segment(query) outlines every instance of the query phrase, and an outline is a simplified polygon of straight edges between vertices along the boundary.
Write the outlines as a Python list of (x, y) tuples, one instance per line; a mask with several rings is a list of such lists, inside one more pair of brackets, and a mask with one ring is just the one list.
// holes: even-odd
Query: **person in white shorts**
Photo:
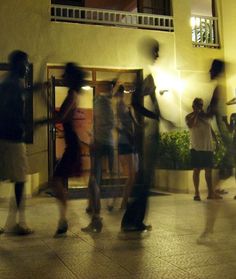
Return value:
[(24, 108), (25, 104), (24, 100), (27, 93), (24, 87), (23, 80), (27, 73), (29, 68), (28, 56), (24, 51), (16, 50), (9, 55), (10, 72), (9, 73), (0, 85), (0, 152), (1, 156), (0, 165), (0, 180), (8, 180), (14, 183), (15, 187), (15, 198), (16, 210), (19, 215), (18, 223), (15, 223), (9, 232), (19, 235), (31, 234), (33, 232), (26, 224), (24, 214), (23, 197), (24, 187), (26, 180), (26, 176), (28, 173), (28, 162), (26, 154), (25, 135), (25, 112)]

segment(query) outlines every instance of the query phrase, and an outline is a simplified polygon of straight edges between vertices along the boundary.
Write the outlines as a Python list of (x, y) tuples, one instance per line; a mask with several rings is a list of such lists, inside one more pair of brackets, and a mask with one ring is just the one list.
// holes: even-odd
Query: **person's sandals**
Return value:
[(222, 195), (225, 194), (229, 194), (227, 193), (229, 192), (223, 189), (217, 189), (216, 188), (215, 193)]
[(56, 233), (55, 232), (55, 237), (56, 237), (60, 236), (65, 235), (68, 229), (68, 224), (67, 220), (62, 220), (64, 221), (59, 221), (58, 227)]
[(141, 225), (137, 226), (133, 225), (129, 225), (121, 227), (121, 231), (126, 232), (141, 232), (150, 231), (152, 230), (152, 226), (150, 225), (145, 225), (143, 222)]
[(96, 217), (94, 218), (93, 218), (90, 224), (86, 227), (81, 229), (83, 232), (92, 233), (100, 233), (102, 230), (103, 225), (102, 222), (102, 218), (100, 217)]
[(88, 206), (85, 210), (87, 214), (92, 214), (92, 212), (93, 212), (91, 207)]
[(29, 227), (18, 224), (14, 227), (14, 229), (12, 233), (16, 235), (21, 236), (28, 235), (33, 233), (35, 232), (31, 229)]
[(223, 197), (217, 194), (213, 194), (215, 195), (209, 196), (206, 198), (209, 200), (218, 200), (223, 199)]
[(194, 201), (201, 201), (201, 199), (199, 195), (195, 195), (193, 198)]

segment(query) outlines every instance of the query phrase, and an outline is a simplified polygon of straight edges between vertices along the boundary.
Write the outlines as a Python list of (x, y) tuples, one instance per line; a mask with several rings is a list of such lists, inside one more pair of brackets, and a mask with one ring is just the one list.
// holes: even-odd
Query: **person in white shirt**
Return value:
[(203, 110), (203, 100), (200, 98), (195, 98), (192, 104), (193, 112), (187, 115), (185, 119), (190, 132), (191, 155), (191, 159), (193, 170), (193, 181), (195, 189), (195, 193), (194, 200), (199, 201), (201, 200), (200, 196), (199, 187), (200, 173), (201, 169), (205, 169), (205, 177), (207, 185), (208, 191), (208, 199), (217, 199), (222, 197), (214, 193), (212, 182), (213, 153), (213, 138), (214, 136), (210, 121), (213, 115), (213, 113), (209, 110), (207, 114)]

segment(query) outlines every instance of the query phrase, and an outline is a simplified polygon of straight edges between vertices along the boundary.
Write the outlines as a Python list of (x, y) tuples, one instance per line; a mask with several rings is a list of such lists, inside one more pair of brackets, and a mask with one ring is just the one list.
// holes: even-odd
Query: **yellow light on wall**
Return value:
[(161, 95), (162, 95), (166, 92), (170, 92), (169, 91), (168, 89), (162, 89), (164, 90), (160, 90), (159, 93)]
[(87, 85), (85, 86), (83, 86), (82, 89), (86, 91), (88, 91), (92, 89), (93, 88)]

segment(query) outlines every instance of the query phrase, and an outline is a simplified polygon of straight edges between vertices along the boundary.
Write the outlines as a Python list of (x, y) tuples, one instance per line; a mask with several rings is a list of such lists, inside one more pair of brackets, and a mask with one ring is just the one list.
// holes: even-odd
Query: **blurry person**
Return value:
[(209, 105), (207, 111), (209, 111), (212, 115), (216, 116), (216, 119), (219, 131), (221, 132), (222, 118), (220, 115), (221, 114), (220, 107), (219, 108), (220, 103), (219, 102), (222, 94), (221, 91), (219, 84), (219, 80), (220, 76), (224, 73), (225, 65), (224, 61), (218, 59), (214, 59), (212, 62), (211, 67), (209, 72), (210, 74), (210, 78), (212, 81), (216, 81), (216, 85)]
[(138, 162), (138, 157), (136, 148), (135, 143), (134, 126), (137, 123), (131, 113), (131, 108), (127, 106), (124, 100), (124, 91), (125, 89), (123, 85), (120, 85), (114, 95), (117, 100), (116, 107), (117, 124), (118, 138), (118, 152), (119, 160), (124, 171), (128, 178), (127, 178), (123, 193), (123, 197), (121, 205), (121, 209), (125, 209), (127, 205), (130, 194), (134, 185)]
[(215, 117), (218, 130), (223, 141), (225, 141), (224, 124), (222, 120), (223, 113), (222, 108), (222, 102), (219, 101), (222, 100), (222, 92), (221, 87), (219, 83), (219, 80), (225, 69), (225, 65), (224, 61), (218, 59), (214, 59), (212, 62), (211, 67), (209, 72), (210, 74), (210, 78), (211, 80), (216, 82), (216, 85), (213, 92), (209, 105), (207, 109), (207, 113)]
[[(144, 80), (143, 82), (137, 82), (135, 91), (132, 95), (132, 100), (131, 104), (136, 112), (146, 117), (145, 120), (146, 124), (145, 133), (145, 146), (143, 167), (142, 171), (143, 183), (138, 187), (134, 187), (133, 194), (134, 198), (129, 202), (121, 222), (121, 229), (125, 232), (130, 232), (134, 231), (140, 232), (151, 229), (151, 226), (143, 223), (146, 215), (148, 203), (149, 190), (153, 186), (155, 165), (158, 151), (159, 133), (159, 125), (160, 119), (166, 120), (161, 115), (155, 91), (156, 88), (153, 77), (150, 73)], [(154, 64), (159, 56), (159, 42), (152, 38), (146, 38), (140, 45), (140, 49), (144, 56), (148, 59), (149, 63)], [(149, 108), (145, 108), (142, 103), (142, 97), (149, 97)]]
[(192, 104), (193, 112), (187, 115), (185, 119), (190, 132), (191, 155), (191, 159), (193, 170), (193, 181), (195, 190), (194, 201), (201, 201), (199, 189), (199, 185), (200, 173), (201, 169), (205, 169), (205, 177), (207, 185), (208, 191), (208, 199), (217, 199), (222, 198), (214, 192), (212, 182), (213, 153), (213, 138), (211, 125), (210, 121), (213, 115), (210, 113), (205, 113), (203, 110), (203, 100), (200, 98), (195, 98)]
[(56, 235), (60, 235), (66, 233), (68, 228), (68, 224), (66, 216), (67, 206), (67, 182), (69, 177), (73, 176), (77, 176), (81, 169), (81, 153), (80, 140), (74, 128), (74, 114), (77, 108), (78, 104), (78, 97), (81, 91), (80, 90), (84, 83), (84, 79), (85, 75), (81, 69), (73, 63), (66, 63), (65, 69), (63, 77), (66, 85), (69, 89), (66, 97), (62, 104), (58, 113), (56, 116), (56, 122), (59, 122), (63, 124), (64, 136), (66, 147), (61, 159), (56, 166), (54, 171), (53, 184), (53, 188), (55, 192), (56, 198), (58, 199), (59, 203), (60, 214), (58, 226), (56, 233)]
[[(20, 50), (16, 50), (9, 54), (9, 58), (10, 72), (0, 85), (0, 152), (1, 156), (0, 165), (0, 180), (9, 180), (15, 184), (15, 200), (16, 208), (13, 222), (11, 223), (12, 227), (10, 229), (8, 221), (6, 225), (6, 231), (20, 235), (26, 235), (34, 232), (27, 226), (25, 221), (23, 200), (25, 183), (28, 172), (28, 162), (26, 153), (25, 136), (26, 123), (24, 107), (25, 94), (28, 94), (25, 89), (23, 80), (27, 75), (29, 68), (28, 55), (24, 52)], [(17, 213), (18, 215), (18, 221), (16, 224)]]
[(51, 119), (41, 120), (37, 121), (35, 125), (41, 125), (49, 121), (52, 121), (56, 123), (62, 123), (63, 125), (65, 144), (65, 149), (62, 157), (56, 165), (54, 171), (52, 185), (55, 195), (58, 200), (59, 204), (59, 218), (58, 227), (56, 231), (55, 236), (59, 236), (64, 234), (68, 231), (67, 210), (67, 198), (68, 190), (67, 188), (68, 178), (74, 176), (78, 176), (81, 170), (81, 151), (80, 140), (75, 130), (74, 123), (74, 115), (78, 106), (80, 90), (84, 83), (85, 74), (80, 67), (73, 63), (66, 63), (63, 77), (65, 84), (69, 89), (67, 95), (62, 104), (59, 111), (55, 114), (55, 119)]
[(223, 204), (224, 203), (220, 203), (216, 200), (212, 200), (211, 202), (206, 202), (204, 205), (204, 211), (205, 223), (203, 231), (197, 239), (197, 244), (202, 245), (213, 245), (215, 242), (213, 235), (214, 231), (214, 226), (215, 228), (216, 221), (221, 209), (221, 207)]
[[(227, 128), (227, 129), (231, 135), (231, 141), (229, 145), (228, 144), (227, 153), (228, 157), (231, 157), (233, 162), (234, 168), (236, 164), (236, 113), (232, 113), (230, 117), (230, 121), (228, 124), (227, 116), (223, 116), (222, 119), (225, 124)], [(236, 199), (236, 196), (234, 196), (234, 199)], [(236, 176), (235, 177), (236, 179)]]
[(100, 196), (101, 191), (100, 187), (102, 175), (102, 162), (104, 158), (108, 158), (109, 171), (111, 176), (113, 171), (114, 151), (114, 142), (113, 138), (112, 131), (114, 127), (114, 114), (112, 109), (112, 105), (111, 101), (113, 84), (110, 82), (104, 82), (98, 86), (99, 94), (95, 97), (94, 104), (94, 122), (93, 141), (90, 149), (91, 167), (90, 176), (88, 184), (89, 192), (89, 205), (86, 211), (92, 214), (91, 221), (88, 226), (82, 229), (82, 231), (89, 232), (101, 232), (103, 226), (102, 222), (102, 218), (100, 216), (101, 205)]
[[(219, 134), (224, 145), (226, 149), (226, 153), (224, 157), (223, 162), (219, 170), (219, 179), (226, 179), (232, 175), (232, 168), (231, 163), (229, 159), (230, 149), (231, 149), (230, 144), (230, 140), (228, 132), (225, 128), (225, 125), (223, 119), (223, 115), (225, 115), (225, 105), (223, 101), (223, 93), (220, 84), (220, 79), (223, 74), (225, 70), (225, 63), (223, 60), (215, 59), (212, 62), (210, 70), (210, 79), (216, 83), (210, 103), (208, 107), (207, 111), (212, 114), (215, 118)], [(220, 189), (218, 185), (216, 191), (216, 192), (222, 194), (228, 193), (224, 189)]]

